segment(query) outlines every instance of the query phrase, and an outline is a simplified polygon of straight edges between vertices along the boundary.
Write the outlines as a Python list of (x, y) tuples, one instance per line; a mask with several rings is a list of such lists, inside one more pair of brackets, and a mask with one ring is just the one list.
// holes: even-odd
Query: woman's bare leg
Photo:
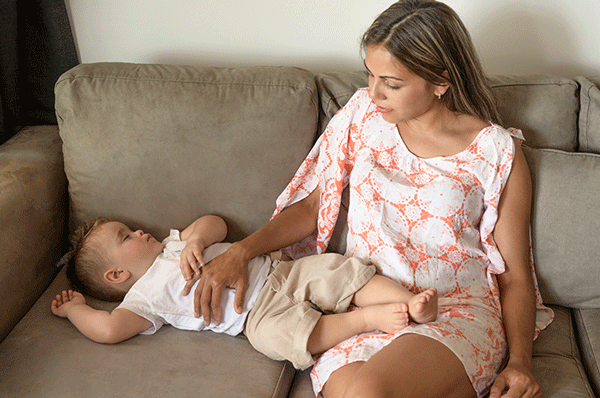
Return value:
[(399, 337), (366, 362), (358, 362), (342, 367), (332, 374), (324, 387), (323, 394), (325, 398), (349, 398), (368, 397), (373, 398), (392, 397), (397, 398), (410, 397), (433, 398), (467, 398), (476, 396), (471, 384), (459, 359), (444, 345), (428, 337), (412, 334), (408, 334)]

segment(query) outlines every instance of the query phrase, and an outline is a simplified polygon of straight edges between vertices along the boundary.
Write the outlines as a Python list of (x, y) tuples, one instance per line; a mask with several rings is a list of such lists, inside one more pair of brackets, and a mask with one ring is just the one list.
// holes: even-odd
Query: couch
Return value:
[[(69, 232), (85, 220), (101, 215), (118, 219), (162, 238), (170, 227), (182, 229), (201, 214), (220, 214), (229, 224), (228, 241), (241, 239), (269, 220), (278, 194), (282, 191), (331, 117), (367, 79), (365, 73), (319, 73), (288, 67), (248, 67), (232, 69), (168, 65), (101, 63), (80, 65), (62, 75), (55, 85), (57, 126), (28, 126), (0, 147), (0, 225), (0, 397), (130, 397), (153, 396), (184, 397), (279, 397), (304, 398), (313, 396), (308, 371), (298, 372), (287, 362), (275, 362), (254, 351), (245, 337), (181, 331), (166, 326), (153, 336), (137, 336), (118, 345), (99, 345), (82, 336), (68, 321), (50, 314), (52, 297), (69, 286), (63, 266)], [(521, 128), (527, 140), (525, 152), (532, 173), (534, 193), (532, 232), (534, 252), (542, 297), (555, 313), (555, 321), (535, 340), (533, 366), (546, 398), (600, 397), (600, 94), (600, 79), (521, 75), (490, 77), (505, 125)], [(330, 250), (344, 252), (344, 218), (338, 225)], [(89, 299), (90, 305), (111, 310), (116, 304)]]

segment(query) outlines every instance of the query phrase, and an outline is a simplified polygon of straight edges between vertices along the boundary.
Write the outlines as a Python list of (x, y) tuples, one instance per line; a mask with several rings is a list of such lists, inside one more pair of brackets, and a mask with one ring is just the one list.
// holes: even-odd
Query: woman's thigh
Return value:
[(456, 398), (476, 397), (475, 392), (460, 360), (446, 346), (431, 338), (414, 334), (406, 334), (396, 339), (366, 362), (358, 362), (347, 365), (339, 369), (332, 374), (324, 387), (323, 394), (324, 398), (377, 397), (419, 397), (423, 398), (432, 397)]

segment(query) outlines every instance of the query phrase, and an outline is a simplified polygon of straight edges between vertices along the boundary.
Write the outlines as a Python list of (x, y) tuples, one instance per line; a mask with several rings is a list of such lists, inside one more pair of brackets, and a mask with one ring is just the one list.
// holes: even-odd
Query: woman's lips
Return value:
[(390, 109), (384, 108), (380, 106), (376, 105), (376, 110), (381, 113), (387, 113), (391, 111)]

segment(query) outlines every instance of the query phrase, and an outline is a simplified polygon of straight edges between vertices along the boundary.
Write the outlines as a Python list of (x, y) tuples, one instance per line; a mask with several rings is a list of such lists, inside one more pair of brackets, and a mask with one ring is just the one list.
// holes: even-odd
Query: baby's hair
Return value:
[(98, 245), (93, 242), (92, 238), (99, 228), (103, 225), (111, 221), (103, 216), (92, 221), (89, 221), (78, 227), (70, 239), (71, 245), (70, 253), (71, 255), (67, 267), (67, 277), (77, 290), (90, 295), (96, 298), (106, 301), (121, 301), (126, 293), (111, 286), (103, 279), (103, 273), (110, 268), (110, 264), (106, 260)]

